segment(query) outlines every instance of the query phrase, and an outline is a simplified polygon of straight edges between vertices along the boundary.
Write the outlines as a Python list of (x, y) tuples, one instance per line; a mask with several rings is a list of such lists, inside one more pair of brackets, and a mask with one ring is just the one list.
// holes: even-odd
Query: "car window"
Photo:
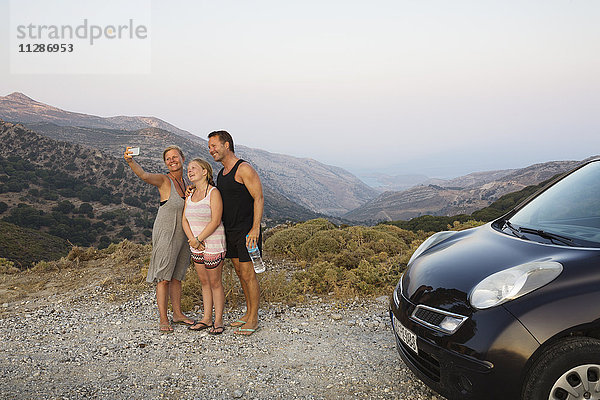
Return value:
[(518, 226), (541, 230), (566, 236), (571, 238), (600, 243), (600, 162), (592, 162), (564, 178), (530, 202), (509, 219), (511, 223)]

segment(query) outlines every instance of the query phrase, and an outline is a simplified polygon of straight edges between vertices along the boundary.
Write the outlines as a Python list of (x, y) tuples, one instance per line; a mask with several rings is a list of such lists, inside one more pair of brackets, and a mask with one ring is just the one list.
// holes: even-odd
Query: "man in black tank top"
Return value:
[(241, 335), (250, 335), (258, 329), (258, 309), (260, 293), (255, 271), (246, 247), (257, 247), (262, 250), (262, 240), (260, 228), (263, 213), (264, 203), (261, 181), (255, 170), (247, 162), (235, 157), (233, 139), (227, 131), (215, 131), (208, 135), (209, 152), (213, 156), (214, 160), (223, 164), (223, 168), (219, 173), (217, 179), (217, 187), (221, 194), (223, 202), (223, 222), (225, 229), (227, 248), (227, 253), (226, 257), (232, 260), (246, 299), (247, 310), (246, 314), (236, 321), (231, 323), (231, 327), (238, 327), (235, 333)]

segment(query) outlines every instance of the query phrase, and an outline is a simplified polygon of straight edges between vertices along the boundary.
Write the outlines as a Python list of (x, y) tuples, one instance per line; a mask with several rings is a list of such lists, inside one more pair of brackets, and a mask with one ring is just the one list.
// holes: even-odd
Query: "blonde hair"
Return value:
[(185, 157), (182, 150), (179, 146), (175, 145), (169, 145), (163, 152), (163, 161), (166, 161), (166, 153), (171, 150), (177, 150), (181, 156), (184, 161), (185, 159)]
[(198, 164), (207, 171), (207, 180), (210, 185), (215, 186), (213, 179), (213, 170), (211, 164), (206, 161), (200, 158), (195, 158), (189, 162), (195, 162)]

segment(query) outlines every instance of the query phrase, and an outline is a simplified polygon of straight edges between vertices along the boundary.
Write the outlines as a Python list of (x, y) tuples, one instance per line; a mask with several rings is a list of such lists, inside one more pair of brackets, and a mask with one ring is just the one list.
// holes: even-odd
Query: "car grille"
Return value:
[[(423, 305), (418, 305), (413, 312), (410, 318), (415, 321), (423, 325), (447, 334), (453, 334), (468, 318), (468, 317)], [(448, 318), (453, 323), (451, 331), (450, 329), (442, 323)]]
[(439, 326), (445, 317), (445, 315), (432, 310), (421, 307), (417, 307), (413, 315), (413, 318), (425, 323), (432, 325)]

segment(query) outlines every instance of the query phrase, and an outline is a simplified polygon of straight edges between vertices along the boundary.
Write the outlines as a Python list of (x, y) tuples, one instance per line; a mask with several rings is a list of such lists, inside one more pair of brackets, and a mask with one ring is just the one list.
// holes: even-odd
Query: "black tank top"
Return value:
[(223, 174), (224, 168), (222, 168), (217, 177), (217, 187), (221, 194), (223, 202), (223, 213), (222, 220), (226, 231), (236, 231), (247, 232), (252, 228), (253, 222), (254, 200), (245, 185), (240, 183), (235, 180), (235, 175), (239, 166), (244, 160), (240, 159), (226, 175)]

